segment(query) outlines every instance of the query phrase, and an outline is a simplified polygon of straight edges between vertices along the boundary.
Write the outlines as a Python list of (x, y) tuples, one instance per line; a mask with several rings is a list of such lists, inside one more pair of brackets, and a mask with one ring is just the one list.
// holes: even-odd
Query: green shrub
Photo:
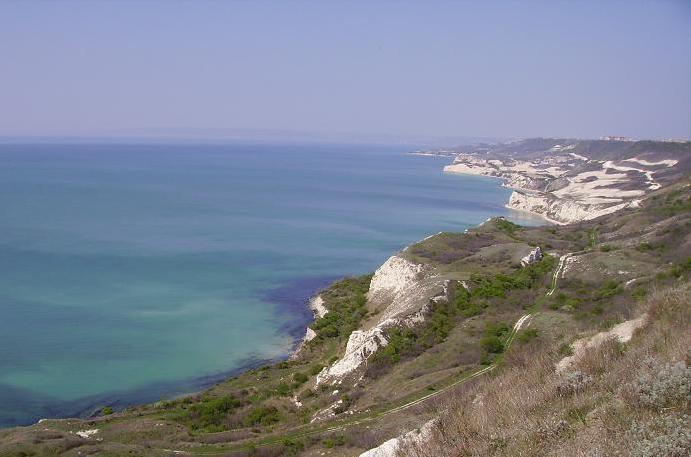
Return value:
[(594, 299), (599, 300), (610, 298), (623, 292), (623, 288), (619, 286), (618, 282), (611, 280), (606, 280), (602, 285), (599, 290), (595, 292)]
[(295, 456), (299, 455), (304, 448), (305, 447), (303, 442), (299, 440), (292, 438), (284, 438), (282, 442), (284, 448), (281, 455), (290, 456)]
[(109, 415), (113, 413), (113, 408), (109, 406), (105, 406), (101, 411), (102, 415)]
[(496, 336), (484, 336), (481, 341), (481, 346), (484, 351), (491, 354), (498, 354), (504, 351), (504, 344), (500, 338)]
[(293, 375), (293, 379), (296, 384), (300, 385), (304, 383), (309, 379), (307, 375), (303, 373), (299, 372), (298, 372)]
[(647, 288), (641, 285), (639, 285), (633, 290), (631, 295), (634, 299), (638, 301), (642, 301), (645, 298), (647, 294)]
[(536, 329), (527, 329), (519, 335), (517, 339), (522, 343), (526, 343), (538, 337), (538, 330)]
[(314, 376), (320, 373), (324, 367), (323, 365), (317, 364), (318, 365), (313, 365), (310, 369), (310, 375)]
[(173, 418), (185, 424), (194, 430), (200, 429), (204, 429), (208, 431), (217, 431), (225, 429), (221, 425), (223, 421), (229, 413), (243, 404), (241, 401), (231, 396), (226, 396), (217, 398), (203, 400), (178, 413)]
[(569, 356), (573, 355), (573, 350), (570, 344), (566, 343), (562, 343), (559, 348), (559, 354), (563, 356)]
[(323, 340), (329, 338), (347, 338), (359, 325), (368, 312), (365, 306), (367, 293), (371, 279), (371, 275), (365, 275), (357, 278), (346, 278), (336, 282), (321, 293), (329, 312), (321, 318), (315, 320), (310, 326), (318, 335), (309, 343), (317, 345)]
[(511, 237), (515, 237), (516, 232), (522, 229), (520, 225), (513, 223), (503, 218), (498, 218), (494, 220), (495, 225), (497, 228)]
[(489, 354), (499, 354), (503, 352), (505, 347), (504, 344), (504, 339), (510, 332), (510, 327), (505, 323), (502, 322), (498, 323), (486, 323), (484, 332), (484, 336), (480, 342), (486, 360)]
[(261, 406), (253, 409), (243, 418), (242, 422), (245, 427), (255, 426), (259, 425), (266, 426), (280, 421), (280, 414), (276, 407), (268, 406)]
[(286, 383), (281, 383), (275, 388), (276, 393), (280, 396), (287, 396), (291, 394), (292, 390), (291, 386)]
[(647, 252), (651, 251), (655, 249), (653, 245), (651, 243), (647, 242), (644, 242), (640, 244), (635, 248), (640, 252)]
[(324, 446), (329, 449), (330, 449), (337, 446), (344, 446), (346, 441), (344, 436), (342, 435), (337, 435), (339, 436), (325, 438), (323, 441)]

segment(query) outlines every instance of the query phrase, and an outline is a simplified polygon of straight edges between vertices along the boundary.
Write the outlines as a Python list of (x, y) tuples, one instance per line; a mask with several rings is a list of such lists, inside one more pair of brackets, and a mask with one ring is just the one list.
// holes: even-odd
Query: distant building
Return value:
[(634, 141), (631, 138), (622, 136), (605, 136), (600, 138), (602, 139), (600, 140), (611, 141)]

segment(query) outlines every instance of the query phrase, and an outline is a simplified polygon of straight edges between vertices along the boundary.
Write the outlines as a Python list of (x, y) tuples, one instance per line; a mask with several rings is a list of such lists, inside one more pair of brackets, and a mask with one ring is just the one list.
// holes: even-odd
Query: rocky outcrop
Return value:
[(644, 326), (647, 320), (647, 315), (644, 314), (638, 318), (623, 322), (613, 327), (611, 330), (595, 334), (594, 336), (580, 339), (571, 344), (572, 355), (565, 357), (559, 361), (556, 367), (556, 373), (562, 373), (566, 371), (589, 351), (598, 347), (606, 341), (612, 339), (622, 343), (627, 342), (632, 338), (636, 330)]
[(375, 327), (367, 331), (359, 330), (352, 332), (349, 338), (344, 356), (335, 362), (329, 367), (322, 370), (317, 377), (317, 385), (331, 381), (332, 385), (340, 382), (344, 376), (356, 370), (375, 352), (380, 348), (386, 346), (388, 342), (385, 337), (383, 330), (379, 327)]
[(394, 301), (396, 297), (406, 290), (413, 283), (424, 276), (426, 269), (424, 265), (413, 263), (398, 255), (395, 255), (390, 258), (376, 270), (371, 280), (368, 295), (368, 299), (376, 303), (389, 302)]
[[(309, 300), (309, 306), (312, 311), (315, 318), (323, 318), (328, 312), (328, 310), (324, 304), (323, 298), (319, 294)], [(297, 359), (307, 343), (316, 337), (316, 332), (308, 326), (301, 342), (291, 355), (290, 359)]]
[(414, 430), (387, 441), (375, 448), (369, 450), (359, 455), (359, 457), (395, 457), (398, 455), (398, 451), (405, 446), (421, 446), (430, 439), (435, 422), (434, 419), (426, 423), (419, 429)]
[(613, 154), (609, 145), (597, 143), (603, 149), (596, 153), (591, 144), (582, 145), (587, 156), (573, 152), (581, 148), (579, 139), (557, 144), (552, 141), (533, 139), (481, 148), (474, 152), (459, 153), (451, 164), (444, 167), (444, 172), (494, 177), (502, 179), (503, 185), (515, 190), (507, 206), (512, 209), (530, 212), (541, 216), (555, 223), (564, 224), (593, 219), (625, 208), (636, 207), (648, 192), (660, 189), (664, 180), (675, 173), (671, 169), (675, 167), (683, 168), (683, 163), (659, 145), (644, 144), (645, 148), (658, 148), (658, 153), (646, 152), (641, 155), (638, 147), (631, 149), (624, 147), (621, 153)]
[(524, 267), (536, 262), (542, 259), (542, 252), (539, 246), (531, 250), (529, 254), (525, 256), (521, 259), (521, 265)]
[(380, 317), (372, 328), (365, 330), (355, 330), (349, 337), (344, 355), (330, 366), (324, 368), (317, 378), (316, 384), (340, 384), (345, 379), (365, 366), (368, 358), (378, 350), (388, 344), (385, 329), (396, 326), (413, 326), (422, 322), (429, 311), (430, 299), (438, 295), (439, 286), (444, 282), (436, 280), (434, 273), (429, 267), (412, 262), (399, 255), (390, 257), (373, 275), (368, 294), (368, 307), (380, 310)]
[(546, 194), (528, 194), (515, 191), (511, 195), (507, 207), (517, 210), (529, 212), (539, 215), (552, 222), (558, 224), (567, 224), (585, 220), (589, 220), (627, 208), (635, 208), (640, 204), (640, 200), (632, 200), (621, 203), (613, 204), (588, 204), (562, 198), (555, 198), (551, 197)]
[(323, 299), (320, 294), (310, 299), (309, 305), (314, 314), (315, 318), (322, 318), (328, 313), (328, 309), (325, 307)]

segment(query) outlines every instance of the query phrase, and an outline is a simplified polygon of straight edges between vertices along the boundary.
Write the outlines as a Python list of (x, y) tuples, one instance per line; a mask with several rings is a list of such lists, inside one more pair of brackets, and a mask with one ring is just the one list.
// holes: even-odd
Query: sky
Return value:
[(228, 131), (329, 132), (335, 134), (443, 137), (519, 137), (542, 136), (593, 137), (620, 135), (641, 138), (691, 137), (691, 1), (524, 1), (413, 2), (181, 1), (0, 2), (0, 136), (63, 136), (210, 135)]

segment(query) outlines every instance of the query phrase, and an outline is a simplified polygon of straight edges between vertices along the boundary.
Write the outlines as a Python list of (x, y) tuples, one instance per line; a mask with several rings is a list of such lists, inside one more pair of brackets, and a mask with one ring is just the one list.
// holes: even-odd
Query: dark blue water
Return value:
[(85, 414), (103, 405), (150, 401), (201, 387), (245, 366), (285, 356), (302, 333), (311, 316), (304, 303), (313, 292), (338, 276), (371, 272), (393, 252), (414, 241), (441, 230), (462, 230), (495, 215), (508, 214), (503, 207), (510, 193), (495, 180), (441, 174), (445, 159), (404, 155), (405, 148), (321, 145), (0, 145), (0, 425), (25, 424), (44, 416)]

